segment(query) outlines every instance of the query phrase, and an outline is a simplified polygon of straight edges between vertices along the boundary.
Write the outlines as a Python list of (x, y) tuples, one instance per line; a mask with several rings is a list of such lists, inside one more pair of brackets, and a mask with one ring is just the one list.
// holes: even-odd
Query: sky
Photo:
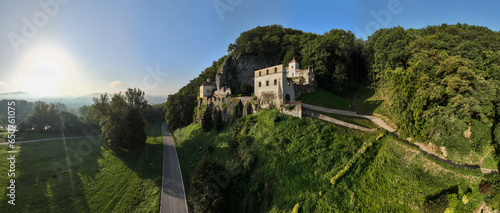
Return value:
[(500, 16), (497, 11), (500, 3), (493, 1), (368, 0), (364, 1), (348, 0), (305, 1), (291, 0), (161, 0), (107, 0), (49, 0), (13, 1), (1, 0), (0, 5), (0, 93), (21, 91), (40, 96), (81, 95), (106, 92), (115, 93), (133, 86), (142, 89), (147, 95), (164, 97), (174, 93), (218, 59), (227, 54), (227, 47), (243, 32), (259, 26), (276, 24), (308, 32), (322, 34), (333, 29), (351, 30), (358, 38), (365, 39), (377, 29), (401, 26), (405, 28), (420, 28), (432, 25), (464, 23), (485, 26), (495, 31), (499, 31)]

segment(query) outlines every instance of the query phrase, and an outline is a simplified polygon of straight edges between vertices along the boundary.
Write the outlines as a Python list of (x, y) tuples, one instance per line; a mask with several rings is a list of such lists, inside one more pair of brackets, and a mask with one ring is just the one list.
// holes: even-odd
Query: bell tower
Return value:
[(290, 63), (289, 61), (288, 74), (289, 72), (288, 77), (296, 77), (296, 70), (299, 69), (300, 69), (300, 65), (297, 61), (296, 63), (295, 57)]

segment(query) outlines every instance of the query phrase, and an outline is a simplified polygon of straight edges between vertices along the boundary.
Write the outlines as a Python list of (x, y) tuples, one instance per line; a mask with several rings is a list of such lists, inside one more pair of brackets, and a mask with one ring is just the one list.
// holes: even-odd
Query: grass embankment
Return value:
[[(0, 197), (0, 210), (7, 212), (157, 212), (159, 208), (161, 185), (162, 155), (162, 138), (160, 124), (154, 124), (146, 129), (147, 137), (147, 146), (141, 154), (118, 154), (110, 150), (104, 143), (102, 137), (66, 140), (66, 147), (63, 140), (21, 144), (17, 144), (18, 152), (16, 163), (16, 206), (7, 205), (7, 196)], [(7, 146), (0, 146), (0, 165), (2, 171), (7, 171)], [(3, 194), (7, 194), (6, 187), (9, 180), (6, 175), (0, 175), (0, 183)], [(65, 157), (69, 158), (69, 167)]]
[(350, 101), (347, 99), (337, 95), (327, 90), (318, 87), (315, 92), (307, 94), (303, 94), (298, 100), (308, 104), (320, 106), (330, 108), (344, 110), (352, 110), (354, 109), (351, 105)]
[[(390, 136), (379, 137), (382, 131), (377, 131), (371, 134), (361, 134), (357, 131), (350, 130), (319, 120), (307, 117), (302, 119), (281, 115), (276, 111), (265, 111), (240, 119), (237, 123), (243, 122), (243, 127), (238, 135), (250, 138), (246, 146), (238, 145), (235, 152), (231, 152), (230, 144), (233, 127), (228, 127), (219, 133), (214, 131), (207, 133), (202, 131), (199, 124), (193, 124), (174, 133), (184, 177), (189, 177), (195, 164), (203, 153), (226, 164), (226, 168), (231, 172), (231, 163), (249, 149), (256, 154), (255, 162), (243, 175), (248, 178), (232, 177), (230, 194), (234, 202), (228, 208), (234, 211), (243, 212), (290, 212), (298, 202), (302, 212), (333, 212), (337, 211), (386, 212), (395, 211), (399, 212), (453, 208), (457, 211), (470, 211), (485, 199), (478, 191), (478, 185), (482, 178), (478, 170), (461, 169), (441, 163), (425, 155), (413, 147)], [(365, 142), (373, 144), (362, 152), (357, 153)], [(461, 198), (469, 191), (470, 201), (464, 204)], [(342, 173), (332, 186), (331, 179), (341, 172)], [(211, 146), (218, 151), (206, 152), (207, 146)], [(276, 116), (282, 117), (280, 122), (272, 122)]]

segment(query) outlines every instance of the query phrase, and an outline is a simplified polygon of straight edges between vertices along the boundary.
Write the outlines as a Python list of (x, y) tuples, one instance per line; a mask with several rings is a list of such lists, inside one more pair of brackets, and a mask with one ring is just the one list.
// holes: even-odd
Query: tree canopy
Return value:
[(119, 93), (110, 96), (107, 94), (103, 94), (98, 98), (94, 98), (94, 103), (92, 106), (96, 111), (99, 120), (99, 124), (109, 146), (115, 150), (124, 150), (133, 151), (142, 148), (146, 140), (145, 128), (145, 115), (147, 108), (147, 102), (144, 97), (145, 93), (139, 89), (128, 89), (125, 94)]
[[(379, 30), (369, 37), (365, 47), (368, 64), (369, 73), (376, 89), (383, 91), (392, 103), (390, 107), (400, 133), (404, 136), (409, 136), (421, 141), (431, 141), (439, 146), (443, 145), (453, 152), (466, 154), (471, 150), (481, 151), (482, 147), (492, 140), (491, 135), (492, 127), (496, 126), (496, 115), (498, 100), (499, 61), (500, 41), (500, 34), (484, 27), (470, 26), (465, 24), (449, 25), (444, 24), (440, 26), (430, 26), (419, 30), (411, 29), (406, 30), (401, 27)], [(464, 132), (472, 132), (472, 137), (466, 137)]]

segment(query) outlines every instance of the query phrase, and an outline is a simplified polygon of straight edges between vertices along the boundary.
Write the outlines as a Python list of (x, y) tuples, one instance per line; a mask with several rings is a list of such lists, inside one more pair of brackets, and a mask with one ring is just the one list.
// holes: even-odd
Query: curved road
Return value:
[(167, 127), (166, 123), (162, 124), (163, 144), (163, 166), (162, 187), (160, 207), (160, 213), (187, 213), (188, 211), (186, 198), (184, 188), (182, 176), (180, 166), (174, 142), (172, 137)]

